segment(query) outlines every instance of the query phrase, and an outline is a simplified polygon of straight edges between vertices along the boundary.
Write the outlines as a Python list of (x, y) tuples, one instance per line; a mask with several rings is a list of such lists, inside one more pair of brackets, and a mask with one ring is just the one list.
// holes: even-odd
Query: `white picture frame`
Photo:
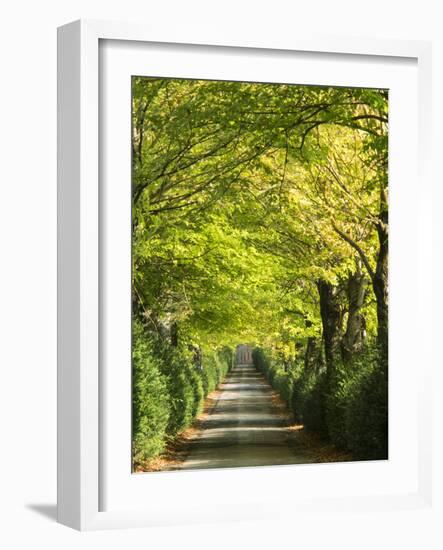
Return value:
[[(329, 55), (351, 60), (363, 57), (389, 60), (394, 65), (408, 59), (416, 66), (418, 87), (417, 112), (418, 161), (419, 176), (411, 175), (418, 198), (417, 225), (419, 231), (412, 258), (421, 267), (414, 282), (418, 283), (415, 299), (417, 311), (424, 315), (429, 314), (429, 291), (419, 282), (430, 278), (426, 269), (433, 250), (423, 245), (432, 231), (431, 185), (429, 170), (431, 50), (430, 43), (419, 42), (320, 37), (310, 35), (282, 36), (278, 41), (221, 35), (206, 37), (203, 29), (200, 35), (187, 36), (186, 31), (175, 31), (169, 36), (157, 35), (154, 28), (117, 22), (79, 21), (60, 27), (58, 37), (58, 121), (58, 281), (58, 522), (82, 530), (159, 525), (240, 519), (262, 518), (268, 501), (273, 511), (266, 510), (267, 517), (289, 515), (296, 507), (310, 513), (333, 506), (336, 511), (430, 507), (432, 501), (431, 392), (430, 361), (423, 360), (423, 366), (416, 380), (411, 380), (410, 387), (418, 401), (411, 420), (416, 427), (416, 456), (409, 466), (418, 474), (406, 489), (353, 493), (351, 482), (343, 494), (325, 493), (315, 490), (298, 500), (284, 491), (284, 478), (291, 467), (273, 467), (259, 473), (267, 478), (263, 496), (254, 494), (254, 472), (242, 470), (211, 472), (161, 474), (151, 486), (150, 497), (167, 485), (169, 492), (188, 490), (190, 485), (207, 486), (209, 481), (220, 483), (220, 487), (231, 484), (249, 483), (250, 498), (242, 500), (237, 494), (231, 506), (227, 494), (217, 507), (194, 504), (187, 507), (182, 503), (140, 506), (136, 499), (131, 504), (128, 491), (125, 498), (114, 497), (110, 510), (103, 506), (103, 482), (107, 483), (104, 452), (110, 449), (104, 441), (106, 408), (103, 404), (114, 393), (104, 396), (100, 340), (102, 333), (101, 303), (106, 293), (101, 287), (103, 272), (103, 233), (107, 226), (100, 223), (103, 197), (100, 191), (100, 101), (99, 86), (102, 57), (99, 49), (105, 40), (124, 45), (128, 56), (132, 47), (142, 44), (173, 44), (176, 51), (194, 46), (193, 50), (210, 57), (216, 46), (235, 57), (261, 52), (285, 58), (288, 53), (301, 52), (315, 56)], [(321, 470), (322, 483), (355, 465), (345, 464)], [(364, 470), (354, 470), (356, 480)]]

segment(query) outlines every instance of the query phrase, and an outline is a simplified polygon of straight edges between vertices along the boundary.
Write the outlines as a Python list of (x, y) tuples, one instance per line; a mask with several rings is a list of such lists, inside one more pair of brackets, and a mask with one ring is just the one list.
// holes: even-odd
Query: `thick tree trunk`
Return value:
[(379, 222), (377, 225), (377, 230), (379, 241), (379, 252), (377, 258), (376, 269), (373, 278), (373, 286), (377, 304), (377, 319), (378, 323), (377, 338), (378, 344), (381, 352), (383, 363), (387, 366), (388, 354), (388, 220), (388, 204), (386, 188), (382, 188), (380, 194), (380, 207)]
[(353, 356), (362, 349), (364, 342), (366, 325), (364, 316), (360, 312), (363, 305), (367, 288), (367, 281), (362, 272), (360, 262), (357, 263), (357, 271), (348, 277), (346, 293), (348, 302), (348, 315), (345, 333), (342, 340), (342, 357), (345, 362), (350, 362)]
[(379, 250), (377, 256), (375, 273), (373, 270), (364, 252), (358, 244), (336, 226), (333, 224), (334, 230), (349, 244), (356, 250), (370, 275), (377, 304), (377, 342), (380, 350), (383, 363), (386, 367), (387, 373), (388, 347), (388, 237), (388, 209), (387, 188), (384, 184), (380, 190), (380, 209), (376, 226), (379, 243)]
[(340, 347), (342, 332), (342, 327), (343, 313), (339, 298), (339, 288), (326, 281), (320, 280), (317, 284), (320, 300), (320, 309), (322, 322), (324, 343), (326, 366), (329, 372), (332, 372), (340, 355)]
[(373, 286), (377, 304), (377, 318), (378, 324), (377, 335), (377, 339), (383, 359), (387, 361), (388, 355), (388, 235), (383, 226), (379, 226), (378, 231), (380, 246), (379, 255), (378, 253), (376, 268), (373, 279)]

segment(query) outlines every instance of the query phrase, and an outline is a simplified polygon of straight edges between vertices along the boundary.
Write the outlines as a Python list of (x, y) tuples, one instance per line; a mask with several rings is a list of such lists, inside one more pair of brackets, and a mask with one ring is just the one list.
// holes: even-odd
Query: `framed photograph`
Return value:
[(423, 348), (427, 327), (419, 319), (432, 317), (429, 289), (432, 227), (429, 170), (431, 49), (429, 43), (283, 35), (279, 42), (247, 38), (163, 35), (143, 26), (80, 20), (59, 28), (58, 86), (58, 234), (58, 521), (80, 530), (289, 516), (304, 512), (417, 508), (431, 506), (431, 351)]

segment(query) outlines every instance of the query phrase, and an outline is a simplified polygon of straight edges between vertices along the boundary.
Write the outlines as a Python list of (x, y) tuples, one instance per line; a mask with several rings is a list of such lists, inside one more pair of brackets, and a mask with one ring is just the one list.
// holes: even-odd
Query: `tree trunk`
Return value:
[(309, 370), (315, 367), (316, 349), (316, 339), (313, 337), (309, 337), (307, 342), (304, 359), (304, 369)]
[(388, 355), (388, 238), (387, 233), (382, 227), (378, 227), (378, 231), (380, 243), (380, 249), (377, 259), (376, 270), (373, 279), (373, 286), (377, 304), (377, 318), (378, 324), (377, 335), (377, 339), (383, 359), (387, 361)]
[(346, 293), (348, 302), (348, 314), (346, 330), (342, 340), (342, 357), (345, 363), (349, 363), (354, 355), (362, 349), (364, 342), (366, 325), (364, 316), (360, 312), (363, 305), (367, 288), (367, 281), (362, 272), (360, 261), (357, 261), (357, 271), (348, 277)]
[(177, 347), (178, 345), (178, 326), (176, 322), (175, 321), (171, 324), (170, 331), (170, 340), (171, 344), (173, 347)]
[(318, 339), (314, 337), (309, 337), (307, 343), (304, 358), (304, 370), (315, 370), (317, 373), (324, 365), (322, 351), (322, 342)]
[(324, 342), (325, 356), (326, 366), (329, 372), (332, 372), (340, 355), (340, 347), (342, 331), (342, 325), (343, 313), (339, 298), (339, 288), (321, 279), (317, 284), (320, 300), (320, 309), (322, 322)]
[(380, 248), (377, 258), (376, 269), (373, 278), (373, 286), (377, 304), (377, 319), (378, 323), (377, 336), (377, 340), (380, 350), (383, 362), (387, 366), (388, 354), (388, 205), (386, 189), (382, 188), (380, 196), (380, 212), (379, 217), (380, 221), (377, 225), (377, 230)]
[(376, 260), (376, 268), (374, 272), (363, 250), (355, 241), (342, 231), (333, 223), (334, 230), (349, 244), (356, 250), (370, 275), (377, 304), (377, 342), (381, 354), (381, 358), (387, 374), (388, 346), (388, 237), (388, 225), (389, 221), (388, 210), (387, 187), (383, 184), (380, 190), (380, 208), (376, 227), (379, 243), (379, 248)]
[[(304, 357), (304, 370), (313, 370), (318, 371), (322, 365), (322, 349), (321, 351), (322, 344), (317, 337), (313, 336), (309, 336), (307, 342)], [(306, 327), (309, 328), (312, 326), (312, 321), (306, 318), (305, 323)]]

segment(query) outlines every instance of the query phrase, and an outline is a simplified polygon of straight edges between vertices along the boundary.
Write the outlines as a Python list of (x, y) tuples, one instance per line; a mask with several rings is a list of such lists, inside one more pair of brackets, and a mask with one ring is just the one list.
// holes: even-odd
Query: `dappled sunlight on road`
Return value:
[(187, 457), (181, 465), (181, 469), (213, 468), (293, 464), (311, 462), (309, 453), (293, 447), (289, 442), (287, 420), (272, 400), (273, 392), (265, 378), (252, 365), (236, 365), (228, 376), (224, 384), (220, 386), (221, 392), (214, 406), (207, 417), (202, 423), (198, 436), (190, 443), (190, 450)]

